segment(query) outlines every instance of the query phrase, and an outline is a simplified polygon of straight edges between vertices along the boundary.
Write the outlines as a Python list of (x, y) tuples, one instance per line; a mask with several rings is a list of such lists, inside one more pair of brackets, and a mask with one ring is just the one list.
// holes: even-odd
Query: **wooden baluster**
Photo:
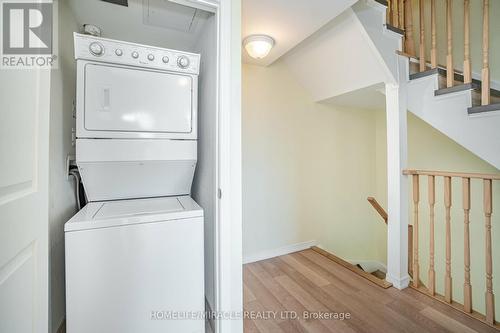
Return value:
[(463, 199), (464, 221), (464, 311), (470, 313), (472, 312), (472, 294), (470, 279), (470, 231), (469, 227), (470, 221), (470, 209), (471, 205), (470, 192), (470, 178), (463, 178)]
[(419, 264), (418, 251), (419, 245), (418, 240), (419, 236), (419, 232), (418, 228), (419, 220), (418, 206), (419, 202), (419, 175), (413, 175), (413, 194), (414, 212), (413, 235), (413, 271), (412, 269), (413, 277), (413, 285), (416, 289), (419, 285)]
[(387, 0), (387, 5), (386, 18), (387, 24), (392, 25), (392, 0)]
[(434, 209), (435, 207), (435, 176), (428, 176), (428, 197), (430, 216), (430, 252), (429, 250), (430, 255), (428, 277), (429, 281), (428, 282), (428, 288), (429, 292), (433, 297), (435, 294), (435, 285), (434, 252), (435, 247), (434, 242), (434, 235), (435, 213)]
[(489, 0), (483, 0), (483, 58), (482, 81), (482, 105), (486, 105), (490, 104), (490, 81), (489, 58)]
[(426, 70), (425, 54), (425, 19), (424, 14), (425, 16), (424, 0), (419, 0), (419, 21), (420, 35), (419, 54), (420, 72), (422, 72)]
[(453, 87), (454, 83), (454, 73), (453, 58), (452, 51), (453, 53), (452, 40), (452, 0), (447, 0), (446, 6), (447, 18), (447, 87)]
[(446, 227), (445, 225), (446, 233), (446, 261), (445, 284), (445, 301), (451, 304), (452, 296), (452, 289), (451, 266), (451, 202), (452, 198), (451, 189), (451, 177), (446, 176), (444, 179), (444, 191), (445, 213), (445, 219)]
[(432, 69), (437, 68), (437, 41), (436, 22), (436, 5), (435, 0), (431, 0), (431, 67)]
[(393, 15), (392, 20), (392, 24), (393, 26), (397, 27), (399, 20), (399, 0), (393, 0), (393, 6), (392, 11)]
[(486, 322), (490, 324), (494, 324), (494, 316), (495, 312), (494, 307), (493, 280), (492, 282), (492, 252), (491, 227), (492, 205), (492, 179), (484, 179), (484, 199), (485, 227), (486, 272), (486, 292), (485, 296), (486, 300)]
[(470, 51), (470, 0), (464, 0), (464, 66), (463, 64), (464, 70), (464, 83), (466, 84), (472, 82), (471, 68)]
[(399, 9), (399, 21), (398, 26), (400, 29), (404, 29), (404, 13), (405, 3), (404, 5), (405, 0), (400, 0), (399, 3), (398, 7)]
[(406, 0), (405, 3), (405, 52), (412, 56), (416, 55), (415, 50), (415, 43), (413, 33), (413, 20), (412, 5), (412, 1), (410, 0)]
[(409, 264), (408, 265), (409, 274), (413, 279), (413, 225), (408, 225), (408, 260)]

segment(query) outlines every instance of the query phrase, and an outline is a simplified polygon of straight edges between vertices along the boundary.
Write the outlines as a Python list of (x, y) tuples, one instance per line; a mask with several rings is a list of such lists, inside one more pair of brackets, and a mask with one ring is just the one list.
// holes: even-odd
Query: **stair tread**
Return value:
[(382, 280), (386, 278), (386, 274), (383, 272), (379, 270), (377, 270), (371, 273), (371, 274)]
[(374, 0), (377, 2), (387, 7), (388, 7), (388, 1), (384, 0)]
[[(472, 107), (481, 107), (481, 81), (473, 78), (472, 83), (464, 84), (464, 76), (460, 73), (454, 73), (454, 83), (453, 87), (447, 87), (446, 74), (447, 73), (446, 69), (440, 68), (429, 69), (419, 73), (419, 64), (411, 61), (410, 66), (410, 80), (418, 79), (432, 75), (438, 74), (438, 83), (439, 89), (434, 92), (434, 96), (441, 96), (462, 91), (471, 90), (472, 98)], [(490, 104), (495, 105), (500, 103), (500, 91), (494, 89), (490, 89), (490, 95), (491, 99)], [(493, 111), (497, 110), (491, 110), (492, 107), (473, 109), (472, 113), (476, 113)]]
[(482, 105), (478, 106), (474, 106), (470, 108), (468, 108), (468, 112), (470, 116), (471, 115), (489, 112), (500, 111), (500, 103), (493, 103), (495, 104)]
[(441, 96), (447, 94), (454, 93), (462, 91), (478, 89), (478, 88), (477, 84), (473, 83), (468, 83), (466, 84), (459, 84), (452, 87), (435, 90), (435, 96)]
[(438, 74), (438, 69), (436, 68), (434, 69), (432, 69), (421, 72), (414, 73), (410, 74), (410, 80), (414, 80), (420, 78), (421, 78), (432, 75)]
[(387, 29), (392, 31), (403, 36), (404, 36), (405, 32), (403, 29), (401, 29), (389, 24), (386, 24), (385, 26)]

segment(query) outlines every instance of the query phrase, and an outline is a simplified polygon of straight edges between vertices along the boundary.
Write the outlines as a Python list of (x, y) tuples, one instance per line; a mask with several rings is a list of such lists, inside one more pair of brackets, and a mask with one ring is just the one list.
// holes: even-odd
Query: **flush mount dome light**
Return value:
[(269, 36), (265, 35), (252, 35), (244, 38), (243, 44), (246, 50), (251, 57), (257, 59), (261, 59), (267, 56), (273, 47), (275, 42), (273, 38)]

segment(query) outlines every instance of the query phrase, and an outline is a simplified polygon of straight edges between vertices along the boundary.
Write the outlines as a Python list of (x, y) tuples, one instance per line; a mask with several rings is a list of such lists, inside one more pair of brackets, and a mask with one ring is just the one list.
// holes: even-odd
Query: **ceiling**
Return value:
[(247, 53), (243, 50), (243, 61), (247, 63), (257, 64), (266, 66), (271, 64), (282, 56), (335, 17), (354, 4), (358, 0), (242, 0), (242, 39), (253, 34), (265, 34), (274, 38), (276, 42), (274, 47), (266, 58), (258, 60), (249, 57)]
[(327, 100), (323, 101), (323, 103), (328, 104), (354, 109), (373, 110), (385, 110), (386, 108), (385, 86), (384, 83), (380, 83), (374, 85), (353, 91), (337, 96)]
[(101, 28), (103, 37), (156, 46), (183, 50), (188, 51), (193, 51), (203, 30), (204, 25), (211, 14), (207, 12), (184, 6), (165, 0), (128, 0), (128, 7), (113, 4), (98, 0), (69, 0), (69, 5), (79, 25), (92, 24)]

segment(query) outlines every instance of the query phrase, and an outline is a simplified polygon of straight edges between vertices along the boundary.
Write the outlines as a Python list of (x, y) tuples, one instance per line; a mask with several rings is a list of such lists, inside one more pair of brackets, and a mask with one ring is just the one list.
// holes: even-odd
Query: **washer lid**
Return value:
[(85, 230), (120, 226), (182, 219), (198, 217), (203, 217), (203, 210), (193, 199), (188, 196), (180, 196), (178, 197), (167, 197), (140, 199), (123, 200), (99, 202), (92, 202), (88, 204), (82, 209), (65, 224), (65, 232), (71, 231)]

